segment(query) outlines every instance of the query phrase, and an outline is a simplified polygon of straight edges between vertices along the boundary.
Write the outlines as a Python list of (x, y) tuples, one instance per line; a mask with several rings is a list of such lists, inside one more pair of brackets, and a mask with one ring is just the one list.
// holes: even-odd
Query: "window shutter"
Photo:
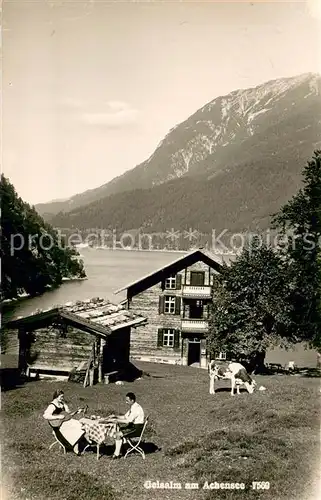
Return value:
[(158, 347), (162, 347), (163, 345), (163, 329), (158, 329), (157, 346)]
[(161, 284), (161, 288), (163, 292), (165, 288), (165, 279), (162, 279)]
[(182, 278), (181, 274), (177, 274), (176, 277), (176, 289), (179, 290), (181, 289), (182, 279)]
[(180, 338), (180, 332), (179, 330), (175, 330), (174, 335), (174, 349), (178, 349), (179, 348)]
[(181, 303), (181, 299), (180, 297), (176, 297), (175, 300), (175, 313), (176, 315), (180, 315)]
[(159, 314), (165, 313), (164, 312), (164, 306), (165, 300), (164, 296), (159, 296)]

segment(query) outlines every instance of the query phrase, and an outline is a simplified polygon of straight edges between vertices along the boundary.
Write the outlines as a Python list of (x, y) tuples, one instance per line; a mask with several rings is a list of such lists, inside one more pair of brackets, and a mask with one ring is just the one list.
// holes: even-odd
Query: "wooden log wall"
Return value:
[[(205, 277), (204, 286), (212, 285), (213, 281), (213, 275), (218, 273), (202, 262), (198, 262), (179, 272), (181, 276), (181, 288), (177, 290), (173, 289), (163, 289), (161, 282), (130, 298), (128, 306), (130, 310), (147, 318), (148, 322), (146, 326), (141, 326), (132, 330), (131, 335), (131, 346), (130, 355), (136, 359), (149, 359), (157, 361), (173, 362), (180, 364), (186, 355), (187, 343), (183, 341), (181, 333), (178, 348), (166, 347), (158, 347), (157, 344), (159, 328), (171, 328), (180, 330), (183, 316), (182, 287), (190, 284), (191, 271), (205, 271)], [(159, 314), (159, 297), (165, 295), (179, 297), (181, 301), (180, 314)], [(206, 305), (204, 311), (207, 315)]]
[(12, 355), (13, 355), (17, 356), (19, 352), (19, 346), (18, 331), (2, 329), (0, 340), (1, 350), (1, 354)]
[[(164, 358), (170, 357), (179, 360), (181, 356), (180, 350), (175, 350), (169, 347), (157, 348), (158, 336), (158, 328), (167, 328), (180, 329), (181, 325), (181, 315), (167, 314), (159, 314), (159, 299), (160, 295), (164, 295), (161, 282), (156, 285), (144, 291), (133, 297), (129, 309), (147, 318), (148, 323), (144, 326), (138, 327), (132, 330), (131, 336), (130, 355), (136, 359), (140, 356), (148, 356), (152, 355)], [(177, 296), (181, 296), (181, 290), (166, 290), (168, 295)]]
[(76, 329), (68, 327), (68, 333), (62, 334), (56, 330), (51, 330), (47, 328), (36, 330), (27, 335), (32, 335), (32, 340), (27, 358), (28, 366), (46, 369), (65, 371), (69, 371), (73, 368), (77, 368), (80, 363), (88, 360), (92, 349), (92, 345), (95, 338), (94, 336)]

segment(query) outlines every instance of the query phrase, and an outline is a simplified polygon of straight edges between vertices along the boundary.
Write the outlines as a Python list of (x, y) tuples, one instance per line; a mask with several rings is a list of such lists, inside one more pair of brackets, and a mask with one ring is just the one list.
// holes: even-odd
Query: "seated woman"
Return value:
[[(49, 421), (49, 424), (53, 427), (59, 429), (59, 432), (68, 446), (69, 445), (78, 456), (79, 454), (79, 440), (83, 437), (85, 432), (82, 428), (81, 423), (77, 420), (70, 417), (74, 414), (83, 410), (78, 410), (71, 414), (69, 408), (64, 400), (64, 392), (61, 390), (56, 390), (53, 396), (53, 399), (43, 414), (43, 418)], [(64, 411), (67, 415), (63, 415)]]

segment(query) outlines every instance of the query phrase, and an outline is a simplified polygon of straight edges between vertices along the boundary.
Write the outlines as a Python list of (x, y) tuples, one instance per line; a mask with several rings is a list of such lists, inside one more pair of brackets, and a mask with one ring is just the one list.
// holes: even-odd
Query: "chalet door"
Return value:
[(200, 346), (200, 340), (196, 339), (192, 340), (188, 340), (188, 348), (187, 365), (191, 365), (195, 363), (200, 363), (200, 351), (201, 353)]
[(203, 317), (203, 301), (201, 300), (196, 300), (190, 303), (189, 314), (189, 318), (192, 319), (202, 319)]
[(205, 278), (205, 274), (206, 273), (202, 272), (191, 271), (191, 273), (190, 284), (193, 286), (204, 286)]

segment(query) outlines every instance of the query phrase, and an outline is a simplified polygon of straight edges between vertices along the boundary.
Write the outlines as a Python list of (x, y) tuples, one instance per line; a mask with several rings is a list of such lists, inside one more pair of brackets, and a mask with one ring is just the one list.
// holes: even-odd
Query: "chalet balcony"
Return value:
[(208, 322), (207, 320), (199, 319), (182, 319), (181, 327), (181, 331), (186, 333), (191, 332), (195, 332), (206, 333), (208, 329)]
[(199, 286), (185, 285), (182, 290), (182, 294), (183, 298), (204, 299), (210, 299), (211, 297), (211, 286)]

